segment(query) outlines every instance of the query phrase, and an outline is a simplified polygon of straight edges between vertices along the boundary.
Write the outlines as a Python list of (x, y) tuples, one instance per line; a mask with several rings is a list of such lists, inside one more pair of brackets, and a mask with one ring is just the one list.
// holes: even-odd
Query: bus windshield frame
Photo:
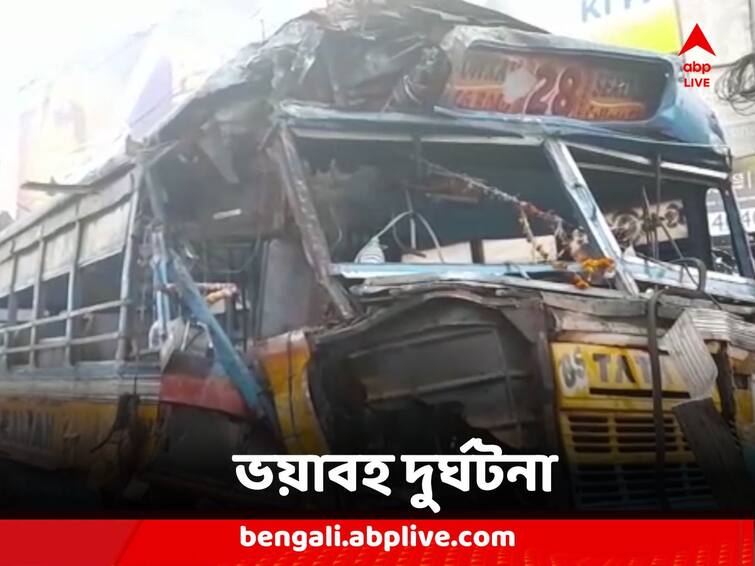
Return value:
[[(289, 121), (279, 132), (280, 144), (289, 150), (279, 152), (279, 166), (289, 171), (303, 171), (307, 168), (306, 159), (297, 149), (297, 143), (303, 140), (380, 141), (412, 144), (416, 147), (437, 144), (479, 144), (538, 148), (544, 152), (559, 181), (559, 188), (574, 207), (581, 227), (585, 230), (594, 252), (615, 262), (615, 280), (608, 286), (630, 295), (639, 295), (647, 285), (665, 285), (681, 289), (695, 289), (700, 276), (695, 266), (628, 256), (621, 248), (583, 174), (583, 169), (591, 164), (576, 160), (574, 152), (608, 157), (623, 164), (614, 170), (651, 178), (658, 174), (662, 180), (674, 180), (722, 190), (739, 275), (709, 272), (705, 291), (710, 294), (734, 300), (755, 300), (755, 286), (752, 257), (745, 230), (737, 213), (737, 205), (730, 187), (730, 173), (722, 158), (720, 169), (698, 166), (678, 160), (652, 159), (644, 152), (616, 151), (595, 143), (585, 143), (532, 132), (531, 127), (519, 135), (504, 135), (499, 131), (459, 131), (458, 126), (449, 128), (449, 121), (394, 114), (375, 120), (346, 113), (344, 122), (319, 123), (310, 119)], [(499, 265), (424, 263), (368, 263), (333, 261), (327, 252), (327, 243), (319, 236), (321, 269), (330, 277), (375, 282), (442, 280), (493, 282), (566, 290), (571, 286), (549, 280), (548, 275), (558, 269), (546, 263), (504, 263)], [(313, 243), (312, 228), (322, 233), (322, 226), (303, 226), (303, 240)], [(574, 262), (557, 266), (561, 270), (579, 272), (579, 265)], [(307, 186), (303, 175), (295, 184)], [(300, 191), (297, 198), (307, 198)]]

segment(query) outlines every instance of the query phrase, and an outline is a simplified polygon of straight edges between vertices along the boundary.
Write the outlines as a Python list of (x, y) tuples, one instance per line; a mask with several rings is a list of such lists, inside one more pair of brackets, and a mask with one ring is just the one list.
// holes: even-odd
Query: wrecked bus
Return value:
[[(9, 227), (0, 237), (0, 364), (0, 448), (4, 459), (80, 478), (117, 498), (161, 489), (241, 501), (231, 454), (380, 454), (453, 453), (472, 435), (514, 452), (562, 455), (558, 497), (534, 502), (510, 492), (493, 504), (608, 508), (742, 505), (742, 445), (751, 433), (755, 298), (752, 258), (730, 185), (730, 157), (712, 112), (681, 86), (676, 59), (555, 37), (503, 15), (459, 2), (417, 2), (351, 8), (339, 5), (295, 19), (264, 44), (248, 47), (151, 135), (75, 186), (56, 186), (64, 195), (46, 209)], [(733, 262), (720, 274), (707, 223), (706, 201), (710, 190), (720, 194), (729, 227)]]

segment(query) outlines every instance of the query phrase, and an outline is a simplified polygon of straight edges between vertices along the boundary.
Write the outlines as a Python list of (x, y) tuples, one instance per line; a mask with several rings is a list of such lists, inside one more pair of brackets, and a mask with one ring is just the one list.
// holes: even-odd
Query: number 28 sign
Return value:
[(442, 102), (446, 107), (513, 114), (559, 116), (589, 121), (638, 121), (651, 117), (658, 107), (666, 79), (664, 71), (655, 64), (603, 56), (520, 53), (499, 49), (470, 47), (465, 52), (463, 60), (454, 62), (454, 69)]

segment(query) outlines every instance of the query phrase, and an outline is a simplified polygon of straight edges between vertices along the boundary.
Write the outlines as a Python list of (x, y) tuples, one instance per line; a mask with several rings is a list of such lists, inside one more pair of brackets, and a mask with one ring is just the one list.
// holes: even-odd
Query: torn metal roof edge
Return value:
[[(375, 5), (384, 4), (385, 8), (355, 15), (352, 5), (349, 10), (338, 10), (339, 0), (334, 0), (335, 9), (329, 8), (309, 11), (289, 20), (279, 28), (264, 42), (251, 43), (243, 47), (228, 61), (211, 74), (205, 82), (193, 95), (164, 117), (147, 139), (155, 141), (165, 141), (165, 134), (186, 121), (187, 117), (191, 122), (191, 114), (198, 114), (201, 121), (205, 113), (201, 107), (206, 99), (213, 98), (222, 91), (247, 84), (249, 66), (267, 48), (274, 47), (278, 38), (285, 35), (288, 27), (297, 22), (312, 21), (326, 28), (346, 30), (350, 27), (345, 24), (367, 14), (374, 16), (381, 14), (396, 20), (406, 19), (402, 10), (418, 10), (438, 17), (446, 25), (489, 26), (507, 27), (515, 30), (542, 35), (548, 35), (548, 31), (500, 12), (461, 0), (383, 0), (374, 2)], [(336, 27), (335, 22), (341, 22), (342, 28)], [(453, 18), (444, 17), (452, 14)], [(372, 3), (368, 0), (364, 4)]]
[[(78, 191), (62, 193), (45, 205), (10, 224), (0, 232), (0, 244), (4, 243), (75, 199), (80, 198), (88, 192)], [(90, 193), (105, 187), (112, 181), (121, 178), (134, 169), (135, 164), (132, 159), (126, 156), (121, 156), (116, 159), (110, 160), (105, 166), (90, 173), (79, 183), (74, 183), (78, 187), (88, 187)], [(53, 181), (47, 185), (64, 187), (71, 186), (63, 183), (58, 184)]]
[[(32, 183), (34, 184), (60, 187), (62, 192), (45, 205), (40, 207), (29, 214), (15, 221), (0, 231), (0, 245), (72, 201), (85, 195), (102, 189), (133, 171), (137, 174), (137, 179), (134, 183), (135, 189), (141, 181), (142, 172), (158, 161), (166, 154), (181, 146), (181, 141), (167, 144), (158, 144), (124, 152), (109, 159), (101, 166), (90, 171), (76, 183), (58, 183), (52, 180), (48, 183)], [(65, 191), (72, 186), (86, 190)]]
[[(283, 45), (292, 46), (291, 39), (303, 39), (303, 33), (309, 25), (325, 31), (334, 29), (351, 32), (354, 37), (372, 37), (366, 33), (354, 31), (354, 26), (343, 23), (354, 18), (339, 20), (326, 10), (308, 12), (286, 23), (264, 43), (250, 44), (240, 50), (235, 57), (212, 74), (201, 88), (159, 124), (150, 138), (155, 141), (166, 141), (179, 136), (181, 131), (198, 127), (211, 116), (218, 99), (234, 98), (231, 90), (250, 85), (250, 74), (255, 64), (261, 61), (265, 53)], [(433, 9), (437, 14), (439, 5), (449, 11), (455, 6), (454, 14), (476, 14), (482, 9), (487, 19), (470, 17), (465, 20), (443, 20), (450, 30), (464, 28), (470, 33), (489, 35), (498, 27), (506, 30), (505, 46), (515, 49), (537, 49), (556, 50), (577, 56), (592, 53), (619, 59), (643, 60), (664, 65), (669, 76), (678, 72), (679, 61), (676, 57), (637, 49), (618, 47), (577, 39), (549, 34), (540, 29), (505, 15), (457, 0), (447, 0), (433, 3)], [(651, 120), (637, 123), (602, 122), (600, 127), (582, 128), (593, 133), (600, 131), (642, 131)], [(541, 117), (542, 121), (580, 129), (573, 118)], [(415, 7), (429, 4), (429, 0), (407, 1), (394, 1), (386, 4)], [(687, 92), (677, 93), (678, 89), (669, 89), (663, 98), (673, 98), (674, 105), (678, 94), (687, 96)], [(399, 20), (400, 12), (386, 10), (380, 14)], [(700, 108), (689, 108), (696, 105), (685, 101), (685, 112), (699, 113)], [(475, 112), (456, 110), (458, 119)], [(507, 115), (489, 113), (491, 117), (503, 120)], [(340, 21), (344, 29), (336, 26)], [(481, 37), (479, 43), (486, 39)]]

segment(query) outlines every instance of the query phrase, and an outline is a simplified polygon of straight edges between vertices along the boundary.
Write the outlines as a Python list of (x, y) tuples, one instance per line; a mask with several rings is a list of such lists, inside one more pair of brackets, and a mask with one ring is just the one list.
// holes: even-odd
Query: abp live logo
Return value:
[[(693, 60), (688, 62), (683, 65), (683, 70), (685, 73), (683, 84), (687, 88), (698, 87), (709, 88), (711, 83), (710, 77), (706, 76), (712, 69), (711, 63), (702, 63)], [(716, 55), (708, 40), (699, 25), (700, 24), (696, 24), (679, 53), (680, 56), (694, 48), (699, 47), (714, 56)]]

